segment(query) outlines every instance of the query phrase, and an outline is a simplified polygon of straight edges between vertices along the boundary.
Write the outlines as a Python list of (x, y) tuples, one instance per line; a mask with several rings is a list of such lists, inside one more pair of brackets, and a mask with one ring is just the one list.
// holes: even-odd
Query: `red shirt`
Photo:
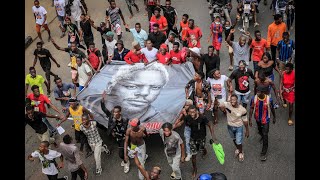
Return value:
[[(188, 43), (188, 47), (191, 48), (196, 47), (201, 48), (199, 37), (202, 36), (202, 32), (200, 28), (199, 27), (195, 27), (192, 29), (188, 28), (187, 31)], [(193, 40), (197, 41), (197, 44), (194, 45), (192, 42)]]
[(27, 99), (28, 97), (31, 101), (32, 105), (34, 105), (35, 108), (33, 109), (36, 111), (42, 112), (42, 113), (46, 114), (46, 109), (45, 104), (47, 104), (51, 103), (50, 99), (46, 96), (42, 94), (37, 98), (38, 97), (35, 97), (33, 93), (31, 93), (27, 95)]
[(159, 62), (163, 64), (167, 64), (171, 57), (169, 53), (167, 51), (165, 55), (160, 54), (162, 53), (157, 53), (156, 58), (157, 56), (158, 62)]
[(181, 51), (179, 50), (177, 53), (172, 50), (171, 49), (170, 53), (172, 61), (172, 64), (180, 64), (185, 62), (185, 61), (181, 59), (183, 59), (181, 55)]
[(258, 41), (252, 40), (251, 46), (249, 47), (253, 49), (252, 56), (252, 60), (256, 62), (259, 62), (261, 59), (264, 52), (265, 48), (267, 48), (267, 41), (264, 39), (262, 37), (260, 41)]
[(124, 60), (129, 64), (136, 63), (140, 63), (142, 61), (146, 63), (148, 62), (144, 56), (144, 54), (141, 54), (141, 51), (140, 54), (133, 53), (133, 52), (131, 49), (126, 56), (125, 55)]
[(154, 15), (150, 18), (150, 22), (154, 22), (158, 24), (159, 24), (159, 30), (165, 34), (166, 36), (166, 31), (163, 31), (161, 30), (168, 26), (167, 20), (164, 16), (160, 16), (160, 17), (158, 20)]
[(187, 23), (184, 24), (183, 21), (180, 21), (180, 26), (182, 30), (181, 32), (182, 34), (182, 40), (186, 40), (187, 30), (189, 29), (188, 24), (188, 20)]

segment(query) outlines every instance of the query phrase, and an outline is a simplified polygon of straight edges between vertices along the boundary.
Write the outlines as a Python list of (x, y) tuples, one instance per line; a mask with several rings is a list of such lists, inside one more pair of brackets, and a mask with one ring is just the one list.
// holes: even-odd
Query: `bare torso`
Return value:
[(140, 126), (140, 127), (139, 131), (136, 132), (131, 129), (133, 128), (130, 128), (129, 139), (130, 137), (131, 144), (133, 144), (137, 146), (143, 145), (144, 143), (144, 139), (143, 139), (145, 136), (145, 132), (144, 134), (145, 128)]

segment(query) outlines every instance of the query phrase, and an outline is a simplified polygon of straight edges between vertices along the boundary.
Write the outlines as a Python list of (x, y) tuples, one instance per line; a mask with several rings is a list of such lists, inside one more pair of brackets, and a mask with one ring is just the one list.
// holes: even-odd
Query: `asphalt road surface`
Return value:
[[(270, 124), (268, 157), (266, 162), (260, 162), (259, 156), (263, 145), (259, 143), (259, 137), (255, 122), (250, 129), (250, 137), (244, 139), (243, 146), (245, 158), (244, 162), (239, 162), (234, 156), (235, 147), (227, 131), (226, 117), (220, 112), (220, 122), (214, 127), (215, 134), (224, 148), (225, 154), (225, 165), (220, 165), (216, 158), (212, 149), (207, 142), (208, 153), (204, 159), (198, 158), (197, 162), (198, 166), (198, 174), (205, 173), (222, 172), (231, 180), (290, 180), (295, 179), (295, 126), (287, 126), (288, 110), (281, 107), (276, 110), (277, 120), (277, 124)], [(121, 160), (118, 156), (117, 145), (110, 138), (106, 137), (105, 133), (101, 132), (102, 137), (113, 153), (109, 157), (102, 153), (102, 165), (103, 171), (101, 176), (94, 176), (95, 164), (93, 156), (86, 159), (82, 157), (83, 161), (89, 172), (89, 179), (103, 179), (112, 180), (127, 179), (129, 180), (138, 179), (137, 169), (132, 159), (129, 173), (125, 174), (120, 164)], [(206, 0), (172, 0), (172, 6), (177, 9), (179, 22), (183, 14), (187, 13), (203, 31), (203, 36), (201, 43), (203, 52), (207, 52), (210, 20), (208, 6)], [(149, 157), (145, 165), (146, 169), (149, 170), (156, 165), (162, 167), (161, 178), (165, 180), (170, 179), (170, 175), (172, 171), (166, 160), (163, 150), (163, 145), (158, 135), (152, 135), (146, 139), (147, 153)], [(25, 179), (38, 180), (48, 178), (41, 171), (41, 165), (39, 161), (31, 162), (27, 160), (27, 155), (38, 148), (39, 141), (32, 127), (26, 126), (25, 137)], [(55, 49), (52, 43), (47, 42), (47, 34), (45, 31), (42, 36), (45, 42), (44, 47), (48, 49), (61, 65), (59, 69), (52, 62), (52, 70), (60, 76), (64, 82), (71, 82), (70, 69), (66, 66), (69, 62), (69, 58), (68, 54)], [(135, 0), (141, 10), (138, 14), (133, 7), (134, 17), (129, 19), (129, 12), (124, 0), (116, 0), (117, 5), (121, 8), (130, 27), (134, 27), (135, 22), (140, 22), (143, 29), (147, 30), (147, 16), (144, 16), (145, 12), (142, 0)], [(267, 38), (267, 27), (273, 20), (272, 13), (269, 9), (269, 1), (267, 7), (260, 3), (258, 18), (259, 26), (254, 29), (251, 23), (249, 30), (253, 37), (253, 32), (258, 28), (262, 33), (262, 37)], [(91, 17), (97, 25), (104, 20), (105, 11), (108, 6), (107, 1), (95, 0), (86, 0)], [(62, 47), (67, 47), (67, 37), (59, 38), (61, 32), (58, 27), (58, 21), (56, 18), (49, 26), (53, 37), (58, 45)], [(222, 74), (229, 76), (231, 72), (228, 71), (229, 61), (228, 52), (224, 43), (220, 52), (221, 64), (220, 68)], [(34, 57), (33, 52), (36, 47), (37, 38), (25, 51), (25, 72), (28, 73), (28, 68), (32, 65)], [(192, 163), (191, 161), (181, 164), (182, 175), (183, 179), (190, 180), (192, 171)], [(125, 47), (130, 48), (133, 38), (130, 33), (124, 32), (123, 37)], [(101, 50), (101, 45), (100, 34), (93, 29), (96, 46)], [(74, 136), (73, 128), (71, 130), (71, 120), (62, 125), (70, 135)], [(67, 174), (71, 179), (71, 173), (65, 168), (59, 172), (59, 178)], [(236, 7), (236, 1), (233, 1), (233, 8), (231, 14), (232, 19), (235, 19)], [(45, 77), (43, 72), (38, 62), (36, 66), (37, 73)], [(32, 16), (31, 7), (26, 7), (26, 16)], [(61, 104), (56, 102), (53, 97), (53, 93), (51, 93), (51, 99), (54, 104), (61, 108)], [(276, 87), (279, 88), (279, 81), (278, 74), (276, 74)], [(26, 26), (34, 26), (34, 21), (26, 22)], [(240, 32), (237, 30), (235, 34), (235, 40), (239, 38)], [(58, 143), (62, 142), (62, 137), (58, 135), (56, 138)], [(177, 130), (183, 138), (183, 128)], [(57, 124), (54, 119), (50, 119), (53, 125)], [(291, 38), (294, 39), (294, 29), (291, 33)], [(44, 0), (43, 4), (52, 4)], [(52, 77), (50, 82), (54, 84)], [(249, 66), (252, 68), (252, 61)], [(48, 9), (51, 7), (44, 7)], [(51, 108), (49, 111), (53, 112)]]

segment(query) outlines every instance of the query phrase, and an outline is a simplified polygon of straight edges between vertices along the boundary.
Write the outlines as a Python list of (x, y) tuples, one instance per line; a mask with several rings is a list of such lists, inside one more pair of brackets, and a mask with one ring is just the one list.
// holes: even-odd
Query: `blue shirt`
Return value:
[(142, 28), (139, 34), (134, 27), (133, 29), (132, 27), (132, 29), (130, 29), (130, 33), (131, 32), (133, 36), (135, 41), (136, 41), (140, 44), (141, 48), (144, 48), (145, 47), (144, 42), (145, 41), (148, 39), (148, 35)]
[(279, 58), (281, 61), (285, 61), (289, 60), (289, 57), (290, 59), (293, 53), (294, 48), (295, 50), (295, 45), (293, 41), (294, 40), (289, 40), (289, 43), (287, 44), (282, 40), (278, 42), (277, 48), (279, 51)]
[(112, 59), (113, 60), (125, 61), (124, 58), (126, 55), (127, 54), (129, 53), (129, 50), (125, 48), (124, 48), (122, 52), (120, 54), (118, 49), (117, 47), (114, 51), (114, 55)]

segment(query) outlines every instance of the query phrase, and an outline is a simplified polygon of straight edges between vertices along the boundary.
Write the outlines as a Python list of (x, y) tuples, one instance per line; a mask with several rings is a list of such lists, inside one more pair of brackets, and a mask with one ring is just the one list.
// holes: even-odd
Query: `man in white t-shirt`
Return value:
[(36, 31), (38, 35), (38, 36), (42, 43), (44, 43), (43, 39), (42, 41), (41, 31), (41, 27), (42, 27), (47, 31), (49, 36), (48, 38), (48, 42), (50, 42), (51, 37), (50, 30), (48, 27), (47, 20), (47, 15), (46, 17), (47, 12), (44, 7), (40, 6), (40, 4), (38, 0), (35, 0), (34, 2), (34, 6), (32, 8), (33, 13), (35, 18), (36, 24)]
[(76, 27), (80, 27), (80, 20), (81, 22), (80, 18), (81, 14), (86, 14), (82, 4), (81, 4), (80, 0), (69, 0), (69, 3), (72, 3), (72, 6), (70, 6), (71, 14), (71, 16), (75, 22), (75, 24), (78, 26)]
[(85, 63), (82, 62), (82, 58), (78, 56), (76, 62), (78, 67), (77, 69), (77, 73), (79, 85), (79, 92), (87, 86), (93, 75), (92, 72), (92, 68), (91, 70), (90, 66)]
[(166, 45), (168, 45), (169, 49), (168, 53), (169, 52), (172, 50), (173, 50), (173, 46), (174, 42), (178, 42), (180, 45), (179, 45), (181, 48), (181, 45), (179, 41), (180, 40), (176, 39), (176, 35), (173, 33), (171, 33), (168, 38), (165, 42)]
[(226, 112), (227, 117), (228, 131), (236, 147), (235, 154), (236, 158), (238, 156), (240, 162), (244, 160), (244, 154), (242, 150), (242, 145), (244, 133), (243, 132), (243, 127), (244, 125), (246, 130), (245, 133), (245, 137), (249, 138), (249, 130), (247, 114), (247, 110), (243, 106), (239, 104), (237, 95), (233, 94), (230, 99), (230, 102), (224, 102), (219, 104), (219, 106), (221, 110)]
[[(66, 4), (65, 0), (54, 0), (54, 2), (53, 2), (55, 7), (58, 19), (61, 25), (62, 28), (64, 24), (65, 12), (65, 6)], [(65, 36), (65, 32), (62, 32), (62, 35), (59, 37), (62, 38)]]
[(114, 55), (114, 51), (117, 47), (116, 46), (117, 40), (114, 39), (114, 33), (112, 31), (108, 31), (104, 36), (103, 34), (103, 39), (104, 37), (105, 41), (107, 52), (108, 58), (107, 63), (109, 64), (111, 61)]
[(214, 102), (211, 107), (213, 108), (212, 112), (214, 117), (214, 123), (217, 123), (218, 121), (218, 103), (220, 103), (220, 104), (227, 101), (227, 95), (225, 85), (226, 84), (229, 91), (229, 96), (231, 95), (232, 91), (232, 83), (231, 85), (226, 83), (228, 79), (228, 77), (224, 75), (221, 75), (220, 70), (216, 69), (214, 69), (208, 73), (209, 77), (208, 76), (207, 81), (210, 85), (211, 89), (211, 93), (212, 101)]
[[(37, 157), (40, 159), (42, 166), (42, 174), (43, 172), (47, 176), (49, 180), (54, 179), (58, 179), (58, 173), (59, 172), (57, 168), (61, 169), (63, 166), (63, 158), (61, 154), (61, 153), (58, 152), (53, 150), (48, 149), (49, 145), (49, 142), (47, 141), (42, 141), (39, 147), (39, 150), (37, 150), (32, 153), (28, 156), (28, 158), (30, 161), (34, 161), (34, 158)], [(61, 163), (57, 166), (57, 162), (56, 164), (55, 158), (57, 158), (60, 157), (60, 159)], [(59, 179), (63, 179), (67, 180), (69, 178), (66, 176), (63, 177), (65, 178), (59, 178)]]
[(145, 56), (146, 60), (150, 63), (150, 62), (155, 60), (157, 59), (156, 57), (158, 50), (158, 49), (153, 47), (153, 44), (151, 40), (149, 38), (146, 42), (146, 47), (142, 48), (141, 51)]

